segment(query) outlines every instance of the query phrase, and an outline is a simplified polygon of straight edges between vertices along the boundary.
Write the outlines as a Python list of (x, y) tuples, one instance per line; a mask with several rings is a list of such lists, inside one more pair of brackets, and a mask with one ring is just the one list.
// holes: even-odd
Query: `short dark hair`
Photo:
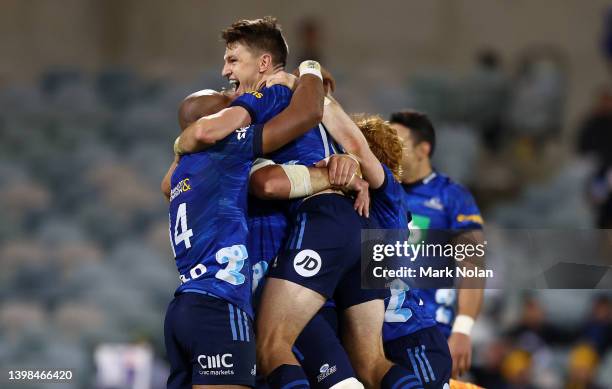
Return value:
[(426, 114), (420, 112), (408, 110), (401, 111), (392, 113), (389, 122), (400, 124), (408, 128), (415, 140), (415, 144), (423, 142), (428, 142), (430, 146), (429, 156), (431, 157), (434, 151), (436, 142), (435, 131), (432, 123)]
[(288, 46), (275, 17), (267, 16), (263, 18), (252, 20), (240, 20), (234, 23), (228, 28), (222, 31), (222, 39), (229, 45), (238, 42), (243, 44), (252, 49), (269, 52), (272, 57), (273, 65), (286, 65), (288, 52)]

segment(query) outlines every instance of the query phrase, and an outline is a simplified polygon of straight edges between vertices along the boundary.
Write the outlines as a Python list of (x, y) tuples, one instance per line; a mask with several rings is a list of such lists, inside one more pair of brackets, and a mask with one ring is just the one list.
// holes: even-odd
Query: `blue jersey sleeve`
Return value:
[(217, 153), (211, 153), (212, 158), (215, 159), (221, 156), (234, 160), (238, 159), (250, 162), (256, 158), (262, 156), (262, 139), (263, 125), (254, 125), (243, 128), (234, 131), (211, 149), (215, 151), (220, 151)]
[(446, 198), (450, 206), (450, 211), (449, 213), (451, 229), (482, 229), (483, 221), (480, 211), (473, 197), (469, 191), (461, 185), (453, 184), (447, 189)]
[(252, 91), (246, 92), (233, 101), (229, 106), (239, 106), (245, 108), (248, 112), (251, 118), (251, 124), (263, 124), (279, 113), (289, 105), (292, 93), (290, 89), (282, 85), (275, 85), (269, 88), (264, 88), (259, 91)]
[(391, 171), (386, 165), (382, 164), (385, 175), (383, 183), (379, 188), (371, 190), (372, 201), (371, 205), (373, 213), (377, 215), (381, 227), (389, 229), (406, 229), (410, 220), (410, 215), (405, 208), (403, 202), (403, 190), (400, 183), (397, 182)]

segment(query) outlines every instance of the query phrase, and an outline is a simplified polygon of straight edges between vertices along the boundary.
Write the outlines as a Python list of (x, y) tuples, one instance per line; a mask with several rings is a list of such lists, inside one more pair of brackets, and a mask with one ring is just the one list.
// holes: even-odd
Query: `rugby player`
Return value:
[[(241, 106), (225, 108), (230, 102), (229, 97), (218, 93), (209, 92), (198, 97), (209, 100), (209, 115), (189, 124), (175, 144), (176, 154), (183, 154), (181, 147), (192, 147), (200, 152), (177, 158), (168, 171), (162, 185), (164, 192), (170, 187), (170, 236), (181, 282), (166, 313), (165, 328), (166, 347), (171, 366), (168, 388), (202, 388), (211, 385), (233, 387), (249, 387), (254, 385), (255, 371), (255, 349), (253, 331), (253, 310), (251, 304), (251, 270), (247, 248), (246, 203), (248, 176), (254, 157), (279, 148), (301, 135), (321, 120), (323, 93), (321, 75), (314, 75), (311, 69), (303, 75), (288, 108), (265, 126), (251, 124), (251, 115)], [(268, 78), (275, 72), (269, 58), (260, 58), (267, 66), (264, 72)], [(263, 111), (259, 118), (262, 124), (273, 115)]]
[[(354, 123), (343, 111), (338, 102), (334, 101), (325, 107), (324, 122), (334, 139), (342, 139), (348, 136), (361, 140), (360, 144), (350, 144), (351, 150), (361, 163), (362, 168), (372, 182), (371, 199), (371, 216), (378, 220), (380, 228), (391, 229), (405, 229), (408, 223), (406, 218), (410, 216), (403, 208), (403, 189), (399, 181), (402, 158), (402, 142), (393, 129), (378, 116), (366, 116)], [(401, 325), (384, 326), (385, 341), (396, 340), (384, 346), (401, 347), (404, 353), (413, 353), (412, 360), (419, 361), (420, 365), (410, 363), (405, 365), (413, 374), (414, 380), (427, 388), (441, 388), (449, 382), (452, 364), (445, 338), (436, 327), (436, 322), (419, 302), (418, 298), (406, 287), (394, 289), (391, 297), (387, 299), (386, 322), (401, 323)], [(282, 176), (282, 170), (268, 177), (269, 190), (267, 194), (269, 198), (281, 198), (288, 195), (291, 183), (288, 178)], [(332, 187), (333, 176), (342, 174), (333, 166), (329, 167), (330, 180), (315, 167), (309, 168), (313, 186), (320, 190)], [(380, 184), (380, 174), (385, 178)], [(426, 368), (424, 374), (420, 367)], [(299, 348), (300, 338), (296, 344)]]
[[(382, 299), (380, 309), (381, 317), (370, 314), (372, 297), (359, 289), (359, 239), (361, 226), (365, 224), (352, 209), (352, 201), (341, 196), (328, 194), (319, 196), (299, 205), (293, 221), (293, 232), (304, 223), (304, 232), (296, 235), (295, 247), (283, 250), (286, 256), (291, 256), (291, 251), (313, 243), (326, 245), (325, 249), (332, 255), (325, 262), (325, 270), (320, 273), (322, 277), (303, 277), (280, 255), (271, 267), (273, 278), (265, 284), (257, 324), (258, 339), (257, 346), (258, 365), (266, 376), (271, 387), (282, 387), (286, 384), (308, 385), (305, 375), (291, 350), (296, 337), (325, 301), (324, 295), (329, 295), (336, 290), (342, 293), (339, 300), (346, 309), (349, 327), (352, 332), (351, 341), (362, 346), (358, 348), (363, 358), (361, 376), (377, 385), (383, 380), (383, 387), (391, 387), (407, 375), (405, 369), (393, 365), (385, 359), (381, 345), (369, 343), (379, 341), (375, 329), (378, 322), (382, 322)], [(266, 18), (253, 21), (238, 21), (223, 33), (226, 44), (226, 51), (223, 75), (245, 90), (257, 89), (271, 72), (284, 66), (287, 46), (273, 18)], [(266, 115), (272, 115), (282, 108), (283, 90), (271, 87), (244, 94), (235, 100), (230, 108), (243, 107), (253, 122), (260, 122)], [(301, 142), (294, 142), (276, 152), (273, 159), (282, 163), (295, 162), (310, 164), (321, 159), (318, 151), (313, 152), (309, 144), (318, 144), (319, 149), (326, 144), (324, 130), (320, 129), (319, 133), (311, 131), (300, 138)], [(339, 227), (349, 229), (348, 239), (335, 240), (328, 234), (323, 241), (319, 235), (325, 228), (335, 230)], [(192, 152), (198, 149), (197, 143), (180, 137), (179, 148), (185, 151)], [(187, 139), (197, 137), (200, 119), (184, 131)], [(312, 214), (313, 210), (322, 211), (324, 217), (312, 218), (307, 224), (302, 214)], [(312, 257), (305, 258), (303, 271), (312, 265)], [(298, 279), (310, 285), (306, 288), (297, 283)], [(335, 288), (342, 277), (344, 282), (341, 288)], [(323, 293), (317, 292), (318, 287), (325, 287)], [(308, 253), (301, 249), (302, 257)]]
[[(441, 173), (433, 170), (431, 160), (435, 147), (435, 132), (432, 123), (425, 114), (412, 111), (402, 111), (391, 114), (390, 124), (397, 132), (403, 142), (402, 180), (405, 206), (412, 216), (411, 229), (420, 229), (421, 234), (426, 234), (427, 230), (452, 230), (457, 233), (453, 240), (473, 242), (477, 244), (483, 242), (482, 226), (483, 222), (478, 208), (469, 191)], [(438, 328), (447, 337), (452, 359), (452, 376), (456, 378), (469, 370), (471, 363), (471, 342), (470, 335), (473, 324), (480, 311), (483, 299), (482, 283), (475, 287), (473, 280), (464, 279), (458, 289), (419, 289), (418, 293), (431, 315), (436, 319)], [(405, 364), (413, 364), (405, 351), (386, 341), (385, 346), (387, 354), (392, 360)], [(385, 326), (385, 334), (394, 328), (403, 329), (402, 324), (387, 322)], [(427, 375), (427, 370), (423, 368), (423, 375)]]
[[(257, 322), (258, 344), (258, 361), (268, 378), (269, 385), (274, 388), (286, 385), (306, 386), (308, 382), (305, 375), (291, 350), (296, 339), (306, 324), (324, 304), (327, 298), (333, 297), (343, 316), (343, 343), (348, 352), (358, 377), (369, 387), (418, 387), (418, 381), (412, 382), (416, 377), (407, 370), (386, 360), (382, 345), (381, 331), (384, 312), (384, 305), (380, 291), (364, 290), (360, 289), (360, 230), (371, 225), (355, 214), (350, 200), (334, 193), (325, 192), (299, 203), (287, 247), (279, 255), (271, 267), (269, 278), (265, 286)], [(364, 170), (364, 175), (373, 181), (374, 188), (380, 187), (385, 180), (385, 171), (370, 151), (367, 157), (376, 162), (376, 168)], [(353, 144), (365, 145), (364, 153), (368, 146), (353, 134), (346, 134), (338, 143), (348, 149)], [(295, 178), (285, 171), (292, 185), (308, 179), (311, 172), (303, 165), (304, 170)], [(342, 230), (342, 236), (335, 235)], [(346, 174), (344, 180), (351, 178)]]
[[(269, 52), (276, 62), (275, 68), (280, 69), (286, 60), (286, 44), (272, 17), (251, 21), (238, 21), (222, 33), (227, 43), (223, 75), (239, 86), (238, 90), (255, 84), (260, 85), (264, 79), (261, 74), (261, 69), (255, 59)], [(249, 198), (249, 242), (248, 247), (250, 257), (255, 261), (262, 259), (253, 266), (254, 287), (264, 272), (268, 261), (272, 259), (278, 249), (283, 238), (286, 223), (284, 214), (273, 207), (255, 203), (253, 198)], [(295, 158), (304, 163), (313, 163), (329, 155), (331, 148), (325, 131), (322, 127), (317, 127), (274, 154), (275, 159), (287, 161)], [(256, 115), (263, 109), (267, 109), (264, 103), (276, 105), (275, 109), (282, 108), (283, 98), (273, 98), (276, 88), (264, 88), (256, 92), (248, 93), (238, 98), (233, 104), (241, 106), (248, 110), (249, 114)], [(197, 95), (185, 100), (182, 111), (185, 123), (189, 123), (199, 118), (203, 114), (198, 107)], [(346, 378), (338, 374), (333, 374), (333, 369), (326, 373), (319, 383), (332, 386)], [(318, 335), (313, 339), (323, 342), (331, 337), (325, 335), (330, 330), (319, 326), (314, 332), (312, 324), (308, 329)], [(327, 73), (324, 82), (333, 90), (334, 83)], [(190, 141), (185, 152), (197, 150), (197, 145)], [(318, 356), (324, 357), (326, 353), (316, 350)], [(287, 166), (289, 172), (292, 166)], [(322, 351), (329, 349), (321, 347)], [(319, 321), (326, 325), (324, 320)], [(188, 134), (182, 136), (194, 136)]]

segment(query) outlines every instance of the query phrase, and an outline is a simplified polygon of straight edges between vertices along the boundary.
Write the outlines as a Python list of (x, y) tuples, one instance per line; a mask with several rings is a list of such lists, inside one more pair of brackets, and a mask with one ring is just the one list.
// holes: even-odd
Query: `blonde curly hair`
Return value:
[(402, 142), (397, 133), (383, 118), (378, 115), (372, 115), (360, 114), (353, 116), (353, 119), (364, 135), (374, 155), (391, 170), (395, 178), (399, 181), (401, 176), (401, 167), (403, 147)]

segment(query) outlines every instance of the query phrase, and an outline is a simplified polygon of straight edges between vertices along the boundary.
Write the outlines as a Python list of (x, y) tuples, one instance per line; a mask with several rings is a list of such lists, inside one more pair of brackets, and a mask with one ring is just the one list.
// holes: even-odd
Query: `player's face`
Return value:
[(417, 174), (418, 170), (417, 168), (422, 161), (409, 128), (397, 123), (391, 123), (390, 126), (395, 129), (403, 144), (402, 167), (402, 178), (410, 179)]
[(231, 83), (236, 85), (238, 91), (255, 90), (260, 77), (259, 64), (259, 59), (246, 45), (236, 42), (226, 47), (224, 58), (224, 65), (222, 71), (222, 76), (227, 78)]

